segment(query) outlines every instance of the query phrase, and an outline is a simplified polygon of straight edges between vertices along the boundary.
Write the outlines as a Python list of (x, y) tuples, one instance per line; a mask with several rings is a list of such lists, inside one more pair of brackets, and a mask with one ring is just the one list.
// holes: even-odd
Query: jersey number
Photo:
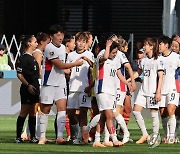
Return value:
[(114, 77), (116, 73), (116, 70), (112, 69), (111, 68), (110, 75), (110, 76)]
[(150, 70), (144, 70), (144, 76), (145, 76), (149, 77), (150, 75)]

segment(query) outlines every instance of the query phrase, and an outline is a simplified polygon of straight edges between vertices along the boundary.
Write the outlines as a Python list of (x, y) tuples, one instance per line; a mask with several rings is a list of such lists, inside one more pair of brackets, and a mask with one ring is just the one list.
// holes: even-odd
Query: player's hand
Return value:
[(161, 93), (159, 92), (157, 92), (155, 96), (155, 101), (158, 102), (161, 100)]
[(83, 65), (83, 59), (77, 59), (75, 62), (75, 66), (79, 66)]

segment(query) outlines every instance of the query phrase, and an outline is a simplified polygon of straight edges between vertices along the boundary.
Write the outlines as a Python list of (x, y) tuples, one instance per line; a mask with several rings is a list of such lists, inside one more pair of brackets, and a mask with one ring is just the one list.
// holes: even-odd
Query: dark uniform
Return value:
[(20, 89), (21, 103), (24, 104), (35, 103), (39, 102), (40, 89), (38, 80), (39, 78), (39, 68), (38, 64), (32, 55), (25, 53), (20, 58), (17, 63), (17, 73), (18, 73), (22, 74), (28, 83), (32, 85), (36, 88), (35, 94), (34, 95), (29, 92), (28, 90), (28, 86), (23, 84), (22, 83)]

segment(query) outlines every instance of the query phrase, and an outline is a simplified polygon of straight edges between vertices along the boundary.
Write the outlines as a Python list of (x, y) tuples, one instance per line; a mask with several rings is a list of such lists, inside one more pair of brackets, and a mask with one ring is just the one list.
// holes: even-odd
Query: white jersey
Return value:
[(166, 94), (170, 93), (174, 91), (177, 91), (176, 84), (176, 76), (175, 74), (178, 67), (180, 67), (180, 56), (177, 54), (173, 52), (172, 52), (167, 56), (162, 56), (162, 58), (165, 70), (164, 73), (162, 88), (162, 94)]
[(65, 62), (65, 54), (66, 56), (65, 47), (62, 43), (60, 47), (57, 47), (55, 46), (51, 43), (49, 43), (46, 47), (44, 51), (43, 65), (42, 70), (42, 85), (60, 86), (64, 87), (66, 86), (66, 82), (65, 78), (64, 69), (60, 69), (55, 66), (51, 61), (52, 60), (57, 58), (61, 60), (64, 64)]
[[(125, 77), (125, 69), (124, 64), (129, 63), (129, 62), (125, 54), (122, 52), (118, 50), (117, 53), (116, 58), (115, 56), (114, 60), (118, 61), (116, 62), (121, 64), (121, 68), (120, 69), (123, 76)], [(120, 80), (119, 80), (118, 76), (116, 80), (117, 80), (117, 88), (121, 90), (120, 91), (124, 92), (127, 91), (127, 87), (125, 83), (124, 83)]]
[[(71, 72), (69, 84), (69, 88), (70, 92), (84, 92), (84, 90), (88, 85), (89, 87), (90, 71), (90, 66), (88, 62), (84, 60), (83, 65), (79, 66), (76, 66), (71, 68)], [(77, 51), (70, 52), (68, 55), (67, 59), (67, 63), (75, 62), (75, 61), (83, 56), (87, 57), (89, 59), (93, 62), (94, 62), (94, 57), (93, 53), (86, 50), (85, 51), (81, 53), (77, 53)]]
[(116, 81), (117, 75), (117, 70), (120, 69), (120, 63), (118, 63), (114, 60), (108, 59), (103, 63), (99, 63), (99, 59), (104, 55), (105, 50), (102, 50), (98, 55), (97, 60), (97, 64), (96, 69), (97, 67), (97, 71), (96, 75), (97, 75), (95, 82), (95, 93), (99, 94), (100, 93), (106, 93), (112, 95), (116, 95), (117, 89), (117, 79)]
[(154, 58), (148, 58), (147, 56), (143, 58), (140, 63), (139, 67), (143, 72), (144, 77), (143, 82), (141, 86), (141, 89), (140, 89), (144, 94), (144, 96), (148, 96), (153, 97), (156, 92), (158, 79), (158, 71), (164, 71), (164, 68), (163, 63), (161, 59), (161, 56), (157, 57), (159, 58), (155, 60)]

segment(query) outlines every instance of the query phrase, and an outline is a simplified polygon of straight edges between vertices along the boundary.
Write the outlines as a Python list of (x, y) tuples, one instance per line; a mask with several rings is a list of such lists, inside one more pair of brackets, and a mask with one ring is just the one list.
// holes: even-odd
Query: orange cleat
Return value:
[(145, 142), (149, 139), (149, 135), (144, 135), (146, 136), (142, 136), (137, 142), (136, 140), (136, 144), (141, 144)]

